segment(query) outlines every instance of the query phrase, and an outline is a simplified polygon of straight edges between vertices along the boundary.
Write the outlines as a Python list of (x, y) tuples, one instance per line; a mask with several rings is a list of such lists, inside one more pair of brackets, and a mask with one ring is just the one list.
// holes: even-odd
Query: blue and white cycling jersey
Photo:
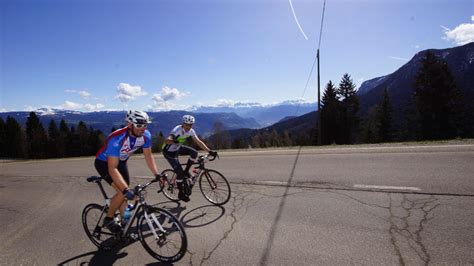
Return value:
[(126, 161), (134, 152), (140, 148), (147, 148), (151, 147), (151, 133), (147, 130), (145, 130), (144, 135), (140, 137), (135, 137), (129, 134), (129, 130), (126, 126), (113, 132), (107, 137), (105, 145), (96, 153), (96, 158), (103, 161), (107, 161), (107, 157), (111, 156), (114, 157), (119, 157), (120, 161)]

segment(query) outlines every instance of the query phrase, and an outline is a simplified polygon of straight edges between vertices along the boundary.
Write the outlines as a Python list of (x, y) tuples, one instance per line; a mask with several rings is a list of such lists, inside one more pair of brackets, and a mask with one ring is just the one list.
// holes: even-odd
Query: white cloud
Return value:
[(82, 108), (84, 106), (81, 104), (69, 101), (65, 101), (66, 102), (59, 106), (60, 109), (71, 110), (77, 110)]
[(121, 83), (117, 86), (117, 90), (119, 93), (115, 98), (120, 100), (120, 101), (125, 103), (129, 101), (133, 100), (137, 97), (142, 96), (149, 94), (143, 90), (140, 86), (133, 86), (127, 83)]
[(474, 23), (468, 24), (470, 23), (464, 23), (457, 26), (457, 27), (452, 30), (448, 28), (441, 25), (439, 25), (443, 28), (444, 32), (444, 36), (443, 39), (450, 41), (456, 44), (457, 45), (463, 45), (474, 41)]
[(165, 111), (176, 110), (176, 105), (172, 103), (164, 101), (160, 101), (162, 102), (155, 102), (154, 106), (148, 105), (148, 109), (154, 111)]
[(94, 105), (92, 104), (84, 104), (84, 109), (87, 111), (97, 111), (105, 107), (104, 106), (104, 105), (99, 103)]
[(25, 111), (29, 112), (34, 111), (38, 108), (35, 108), (29, 105), (26, 105), (25, 107)]
[(233, 100), (223, 99), (218, 99), (216, 105), (216, 106), (221, 107), (233, 107), (236, 103), (237, 102)]
[(65, 92), (70, 93), (74, 93), (79, 94), (82, 98), (87, 99), (89, 99), (91, 96), (92, 95), (88, 92), (84, 90), (75, 90), (67, 89), (69, 90), (65, 90)]
[(161, 96), (164, 101), (175, 100), (175, 99), (178, 100), (190, 94), (188, 93), (179, 92), (179, 90), (175, 88), (164, 87), (161, 91), (162, 91)]
[(189, 93), (184, 92), (180, 92), (179, 90), (175, 88), (164, 87), (161, 89), (161, 93), (154, 94), (152, 98), (154, 102), (154, 106), (149, 108), (158, 111), (170, 110), (176, 107), (175, 105), (169, 102), (169, 101), (174, 100), (178, 100), (184, 97), (189, 95)]
[(392, 56), (388, 56), (388, 58), (402, 61), (409, 61), (409, 59), (401, 57)]

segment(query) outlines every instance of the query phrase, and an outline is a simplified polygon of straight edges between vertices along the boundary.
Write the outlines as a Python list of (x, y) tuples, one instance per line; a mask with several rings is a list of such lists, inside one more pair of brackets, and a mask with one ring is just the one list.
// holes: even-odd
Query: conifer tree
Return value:
[(387, 88), (385, 88), (383, 97), (380, 103), (378, 104), (376, 117), (377, 121), (378, 132), (379, 142), (388, 142), (392, 140), (393, 133), (392, 132), (392, 110), (390, 98)]
[(58, 157), (58, 153), (59, 143), (60, 133), (54, 120), (52, 118), (48, 127), (48, 142), (47, 157), (52, 158), (56, 158)]
[(446, 63), (438, 58), (431, 52), (427, 51), (421, 62), (421, 66), (415, 77), (414, 90), (414, 101), (416, 110), (419, 114), (419, 123), (421, 127), (421, 135), (423, 139), (444, 139), (453, 138), (462, 135), (463, 109), (461, 92), (457, 87), (454, 79)]
[(6, 157), (6, 151), (4, 148), (6, 144), (6, 125), (3, 119), (3, 118), (0, 117), (0, 147), (2, 147), (0, 150), (0, 157)]
[(70, 138), (70, 133), (71, 135), (69, 128), (66, 123), (64, 119), (61, 119), (59, 129), (60, 133), (58, 141), (58, 157), (62, 158), (68, 156), (70, 148), (69, 140)]
[(321, 122), (322, 126), (321, 131), (322, 136), (321, 137), (322, 144), (330, 144), (339, 142), (339, 140), (340, 109), (341, 107), (337, 93), (333, 83), (330, 80), (327, 85), (321, 101)]
[(349, 144), (354, 142), (356, 138), (356, 134), (358, 130), (359, 118), (358, 114), (359, 110), (359, 99), (356, 93), (355, 86), (349, 74), (345, 73), (343, 76), (337, 90), (337, 93), (341, 101), (341, 124), (342, 139), (344, 144)]
[(26, 126), (27, 146), (28, 158), (46, 158), (46, 146), (48, 142), (47, 136), (43, 126), (35, 112), (30, 112), (28, 119), (27, 117)]
[(6, 141), (5, 149), (6, 157), (13, 158), (26, 158), (26, 138), (23, 130), (20, 124), (12, 117), (8, 116), (5, 123), (6, 127), (6, 134), (5, 143)]
[(76, 132), (76, 139), (73, 141), (76, 143), (77, 147), (77, 155), (82, 156), (90, 155), (92, 151), (90, 144), (89, 146), (90, 139), (90, 135), (91, 133), (86, 125), (83, 121), (79, 121)]

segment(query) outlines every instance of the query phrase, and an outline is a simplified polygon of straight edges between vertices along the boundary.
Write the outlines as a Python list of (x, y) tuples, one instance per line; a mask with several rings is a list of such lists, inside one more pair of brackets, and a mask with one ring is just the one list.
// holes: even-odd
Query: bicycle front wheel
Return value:
[(199, 179), (199, 183), (200, 189), (204, 197), (210, 202), (215, 205), (223, 205), (229, 201), (231, 194), (231, 189), (229, 184), (225, 177), (222, 174), (215, 170), (210, 169), (206, 169), (201, 175)]
[(167, 180), (163, 183), (160, 182), (161, 189), (166, 198), (167, 198), (173, 201), (179, 201), (178, 195), (179, 191), (179, 190), (176, 183), (176, 179), (177, 177), (175, 172), (171, 169), (166, 169), (161, 173), (167, 175)]
[(184, 228), (176, 217), (172, 214), (164, 209), (153, 207), (148, 207), (146, 212), (144, 211), (141, 215), (138, 221), (138, 226), (140, 237), (140, 241), (148, 253), (153, 257), (163, 262), (172, 263), (178, 261), (185, 255), (187, 248), (187, 237), (185, 233)]
[(106, 216), (107, 208), (98, 204), (92, 203), (85, 207), (82, 213), (82, 221), (85, 232), (88, 237), (94, 245), (103, 250), (109, 250), (113, 248), (113, 243), (115, 239), (112, 233), (105, 228), (102, 227), (102, 219)]

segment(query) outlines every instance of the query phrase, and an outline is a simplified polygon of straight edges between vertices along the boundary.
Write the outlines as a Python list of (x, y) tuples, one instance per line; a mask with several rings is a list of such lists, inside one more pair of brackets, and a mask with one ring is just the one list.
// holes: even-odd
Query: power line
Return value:
[[(307, 89), (314, 67), (319, 56), (319, 51), (321, 43), (322, 37), (323, 24), (324, 20), (325, 8), (325, 3), (326, 1), (324, 0), (323, 5), (322, 15), (320, 31), (318, 45), (317, 53), (315, 57), (314, 58), (312, 66), (308, 76), (306, 84), (304, 88), (303, 93), (301, 97), (303, 99)], [(298, 103), (298, 105), (294, 116), (296, 116), (300, 108), (301, 103)], [(318, 106), (319, 104), (320, 98), (319, 100), (318, 98)], [(319, 105), (318, 107), (318, 112), (319, 110)], [(293, 10), (293, 8), (291, 5), (292, 10)], [(291, 2), (290, 1), (290, 6), (291, 4)]]
[(323, 6), (322, 17), (321, 22), (320, 33), (319, 38), (318, 51), (320, 48), (322, 36), (323, 24), (324, 20), (325, 8), (325, 3), (326, 1), (324, 0)]

